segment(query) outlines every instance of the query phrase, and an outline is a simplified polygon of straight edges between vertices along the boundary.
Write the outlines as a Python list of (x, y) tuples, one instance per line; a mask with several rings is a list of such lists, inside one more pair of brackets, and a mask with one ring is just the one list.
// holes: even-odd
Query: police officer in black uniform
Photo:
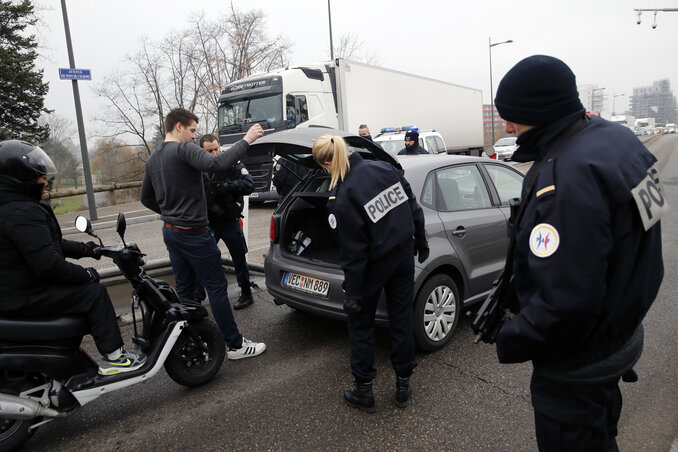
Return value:
[[(246, 258), (248, 250), (240, 221), (244, 204), (243, 196), (250, 195), (254, 190), (254, 181), (244, 165), (239, 160), (226, 173), (209, 173), (205, 175), (205, 184), (209, 225), (217, 241), (223, 240), (226, 245), (233, 260), (237, 280), (241, 290), (241, 295), (233, 307), (237, 310), (246, 308), (253, 303), (253, 298), (251, 288), (253, 284), (250, 280), (249, 270)], [(220, 150), (217, 138), (213, 135), (207, 134), (200, 139), (200, 146), (215, 156), (219, 154)]]
[(40, 199), (47, 185), (47, 178), (53, 176), (56, 171), (53, 162), (43, 150), (29, 143), (16, 140), (0, 141), (0, 315), (28, 318), (77, 314), (86, 316), (91, 326), (91, 332), (98, 350), (102, 356), (99, 373), (104, 375), (135, 370), (143, 366), (146, 359), (144, 355), (125, 351), (114, 309), (105, 287), (100, 283), (97, 270), (68, 262), (65, 258), (101, 257), (94, 242), (83, 243), (64, 239), (56, 217), (49, 203)]
[(284, 157), (280, 157), (278, 161), (275, 163), (273, 173), (273, 183), (281, 199), (311, 170)]
[(335, 231), (340, 250), (340, 264), (344, 272), (344, 310), (347, 314), (351, 349), (351, 367), (355, 380), (355, 389), (344, 392), (343, 398), (348, 405), (370, 413), (376, 410), (371, 384), (376, 374), (374, 367), (374, 323), (377, 304), (383, 289), (386, 295), (392, 344), (391, 361), (396, 374), (396, 405), (402, 408), (408, 405), (411, 392), (408, 380), (416, 366), (413, 329), (414, 255), (419, 255), (419, 263), (427, 259), (429, 250), (425, 233), (423, 212), (410, 188), (409, 184), (396, 168), (385, 162), (365, 160), (356, 152), (348, 155), (346, 144), (340, 136), (323, 135), (317, 139), (312, 151), (315, 161), (331, 174), (330, 187), (332, 191), (327, 205), (329, 226)]
[(655, 298), (663, 277), (660, 222), (666, 203), (661, 193), (655, 158), (629, 129), (596, 117), (589, 120), (579, 99), (574, 74), (563, 61), (549, 56), (535, 55), (520, 61), (508, 72), (499, 85), (495, 102), (498, 112), (507, 122), (507, 131), (516, 133), (519, 147), (512, 159), (522, 162), (534, 162), (524, 181), (521, 207), (513, 212), (508, 233), (514, 241), (512, 293), (516, 315), (503, 323), (496, 339), (499, 360), (503, 363), (533, 361), (531, 391), (539, 450), (617, 450), (616, 437), (622, 402), (618, 383), (621, 377), (631, 382), (637, 377), (632, 369), (642, 353), (643, 339), (642, 320)]
[(399, 151), (397, 155), (412, 155), (429, 154), (426, 150), (419, 145), (419, 133), (415, 130), (408, 130), (405, 135), (404, 142), (405, 140), (405, 148)]

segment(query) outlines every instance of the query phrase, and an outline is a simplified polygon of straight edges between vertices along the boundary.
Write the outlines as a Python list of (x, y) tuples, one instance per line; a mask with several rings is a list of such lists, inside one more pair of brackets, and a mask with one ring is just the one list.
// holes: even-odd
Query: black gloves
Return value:
[(425, 237), (421, 238), (415, 238), (414, 247), (414, 255), (417, 256), (418, 254), (418, 263), (422, 263), (428, 259), (430, 252), (429, 246), (427, 241)]
[(344, 300), (343, 309), (346, 314), (350, 315), (359, 313), (361, 309), (362, 296), (345, 296)]
[(85, 257), (90, 257), (94, 258), (98, 260), (100, 259), (102, 254), (101, 253), (99, 249), (99, 245), (98, 245), (94, 242), (90, 241), (86, 243), (83, 243), (84, 247), (84, 253)]
[(96, 269), (92, 268), (93, 267), (89, 267), (85, 269), (89, 276), (91, 282), (98, 282), (100, 281), (100, 277)]

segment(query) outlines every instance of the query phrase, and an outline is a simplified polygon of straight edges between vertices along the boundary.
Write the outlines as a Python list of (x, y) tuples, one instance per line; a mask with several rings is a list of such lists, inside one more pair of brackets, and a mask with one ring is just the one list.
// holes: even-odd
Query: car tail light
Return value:
[(269, 234), (271, 244), (272, 243), (277, 243), (276, 228), (275, 219), (275, 215), (271, 217), (270, 225), (270, 229)]

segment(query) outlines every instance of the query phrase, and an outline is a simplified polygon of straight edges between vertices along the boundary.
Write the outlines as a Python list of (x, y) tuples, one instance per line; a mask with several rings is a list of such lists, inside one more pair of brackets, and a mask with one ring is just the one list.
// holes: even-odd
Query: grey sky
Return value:
[[(381, 66), (481, 89), (485, 103), (490, 102), (488, 36), (495, 42), (513, 39), (513, 43), (493, 47), (492, 54), (494, 90), (508, 69), (522, 58), (537, 53), (552, 55), (562, 59), (573, 69), (579, 84), (596, 84), (605, 89), (609, 111), (613, 94), (626, 94), (616, 99), (616, 111), (624, 110), (634, 87), (649, 85), (658, 79), (669, 78), (674, 92), (678, 91), (678, 62), (673, 50), (678, 37), (678, 12), (660, 12), (657, 17), (658, 27), (652, 30), (652, 13), (643, 13), (642, 24), (637, 26), (633, 8), (678, 8), (677, 0), (576, 0), (564, 1), (530, 0), (496, 1), (485, 0), (463, 1), (456, 0), (382, 1), (333, 0), (332, 5), (332, 25), (335, 45), (343, 33), (354, 33), (369, 52), (376, 55)], [(186, 27), (188, 16), (203, 11), (216, 17), (229, 11), (228, 0), (181, 1), (177, 0), (66, 0), (77, 68), (91, 68), (94, 79), (100, 80), (116, 68), (127, 53), (133, 53), (142, 35), (156, 41), (173, 30)], [(269, 36), (283, 35), (293, 42), (291, 66), (329, 60), (329, 41), (327, 0), (261, 0), (257, 2), (232, 0), (237, 9), (246, 10), (255, 5), (266, 13)], [(69, 67), (60, 4), (58, 0), (38, 0), (44, 25), (39, 34), (42, 44), (40, 64), (45, 70), (45, 79), (51, 83), (46, 105), (58, 114), (75, 121), (71, 83), (58, 79), (58, 67)], [(79, 82), (88, 137), (97, 130), (91, 119), (103, 103), (92, 93), (90, 82)], [(413, 98), (411, 94), (393, 93), (403, 97), (403, 107)]]

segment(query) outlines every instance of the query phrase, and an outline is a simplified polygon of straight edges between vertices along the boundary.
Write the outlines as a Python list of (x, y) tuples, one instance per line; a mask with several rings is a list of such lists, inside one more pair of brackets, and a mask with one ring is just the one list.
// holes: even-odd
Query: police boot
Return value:
[(250, 286), (248, 285), (242, 287), (242, 291), (241, 295), (237, 301), (234, 305), (234, 309), (238, 310), (243, 309), (253, 304), (253, 298)]
[(355, 380), (355, 390), (348, 390), (344, 392), (343, 397), (346, 404), (352, 407), (357, 408), (363, 412), (372, 413), (376, 411), (375, 401), (373, 396), (372, 387), (372, 381), (366, 382), (359, 382)]
[(404, 408), (408, 406), (410, 397), (412, 393), (412, 389), (409, 385), (409, 377), (402, 378), (397, 376), (396, 379), (396, 389), (395, 398), (396, 406), (400, 408)]

